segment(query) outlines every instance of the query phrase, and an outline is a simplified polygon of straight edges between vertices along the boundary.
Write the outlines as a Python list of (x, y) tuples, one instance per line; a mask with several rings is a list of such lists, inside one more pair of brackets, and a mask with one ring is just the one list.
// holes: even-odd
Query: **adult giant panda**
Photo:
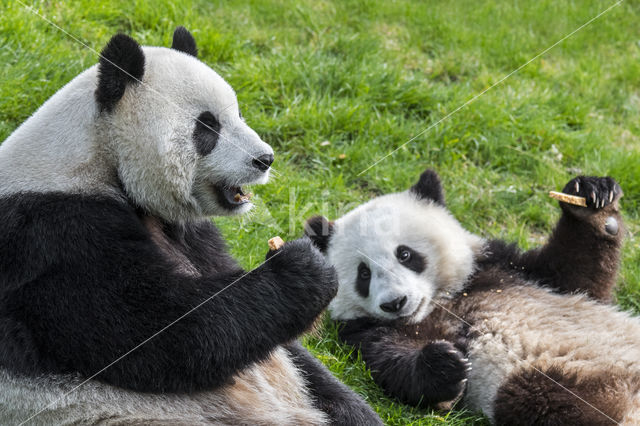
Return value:
[(564, 192), (587, 198), (587, 208), (561, 203), (562, 215), (546, 246), (523, 253), (500, 240), (486, 241), (466, 231), (446, 208), (438, 174), (427, 170), (410, 190), (375, 198), (332, 223), (321, 217), (309, 219), (307, 230), (337, 270), (340, 288), (329, 308), (333, 318), (344, 323), (339, 336), (348, 343), (360, 346), (363, 358), (377, 383), (390, 394), (409, 404), (449, 405), (461, 396), (466, 407), (484, 412), (494, 423), (509, 425), (575, 425), (640, 424), (640, 320), (605, 303), (616, 280), (623, 229), (617, 201), (623, 192), (612, 178), (578, 177), (568, 183)]
[(239, 214), (252, 207), (241, 186), (267, 182), (274, 151), (242, 120), (234, 92), (224, 80), (196, 57), (196, 44), (190, 33), (180, 26), (173, 35), (173, 48), (141, 47), (132, 38), (119, 34), (110, 39), (97, 65), (80, 74), (45, 103), (0, 146), (0, 423), (71, 424), (374, 424), (381, 421), (363, 401), (337, 380), (294, 340), (311, 325), (337, 291), (334, 273), (307, 238), (287, 243), (258, 268), (246, 274), (226, 251), (224, 241), (207, 216)]

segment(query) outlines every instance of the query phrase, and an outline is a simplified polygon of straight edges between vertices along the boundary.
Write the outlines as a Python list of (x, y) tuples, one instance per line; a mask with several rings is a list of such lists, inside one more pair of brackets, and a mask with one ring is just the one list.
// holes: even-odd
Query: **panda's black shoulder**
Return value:
[[(73, 266), (98, 268), (102, 265), (118, 265), (121, 258), (130, 259), (139, 256), (155, 256), (154, 251), (150, 244), (150, 235), (140, 218), (140, 211), (126, 200), (102, 195), (84, 195), (59, 193), (20, 193), (0, 198), (0, 277), (5, 284), (23, 281), (53, 267), (57, 268)], [(178, 224), (164, 224), (164, 230), (178, 249), (194, 256), (196, 261), (217, 270), (232, 269), (238, 267), (226, 253), (225, 242), (215, 226), (208, 220)]]
[(176, 252), (185, 257), (201, 274), (214, 275), (236, 272), (240, 267), (229, 253), (224, 238), (211, 220), (205, 218), (177, 223), (160, 222), (165, 241), (159, 245), (154, 239), (144, 221), (145, 213), (125, 199), (98, 195), (83, 195), (60, 193), (40, 194), (24, 193), (0, 199), (0, 281), (16, 286), (47, 271), (63, 272), (67, 275), (94, 277), (94, 284), (99, 286), (100, 269), (105, 270), (105, 275), (110, 275), (113, 268), (123, 264), (151, 264), (160, 271), (174, 272), (175, 264), (165, 256), (162, 246), (166, 244), (171, 246), (170, 252)]
[[(80, 253), (88, 255), (95, 251), (97, 245), (108, 244), (114, 240), (126, 238), (134, 241), (145, 238), (145, 230), (136, 219), (135, 209), (126, 203), (104, 196), (89, 196), (59, 192), (53, 193), (39, 193), (23, 192), (0, 198), (0, 271), (13, 271), (16, 267), (25, 271), (33, 271), (43, 263), (53, 263)], [(18, 264), (29, 261), (28, 269)]]
[(82, 195), (59, 192), (45, 193), (34, 193), (26, 192), (0, 198), (0, 226), (3, 230), (4, 238), (8, 234), (17, 237), (17, 241), (24, 241), (28, 235), (38, 242), (48, 238), (53, 238), (51, 243), (61, 243), (83, 232), (88, 232), (95, 236), (103, 234), (109, 235), (113, 238), (126, 237), (134, 239), (143, 237), (144, 229), (138, 221), (135, 208), (123, 200), (101, 195)]

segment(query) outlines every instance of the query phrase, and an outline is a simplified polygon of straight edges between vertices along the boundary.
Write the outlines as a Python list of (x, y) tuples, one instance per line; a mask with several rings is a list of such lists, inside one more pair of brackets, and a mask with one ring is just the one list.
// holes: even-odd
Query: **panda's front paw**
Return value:
[(623, 194), (622, 190), (617, 182), (612, 177), (594, 177), (580, 176), (569, 181), (563, 190), (564, 193), (586, 198), (587, 209), (598, 210), (615, 203)]
[(309, 298), (311, 303), (307, 305), (310, 309), (316, 303), (319, 309), (323, 309), (336, 294), (338, 285), (337, 278), (335, 271), (326, 261), (318, 249), (314, 247), (307, 236), (299, 239), (287, 242), (277, 250), (271, 250), (267, 255), (266, 263), (274, 274), (279, 283), (291, 291), (298, 293), (301, 298)]
[(425, 391), (425, 398), (431, 403), (435, 403), (455, 400), (460, 397), (464, 390), (466, 385), (468, 371), (472, 370), (471, 363), (465, 358), (463, 353), (456, 348), (452, 343), (443, 340), (430, 343), (423, 347), (419, 360), (422, 365), (423, 371), (427, 376), (425, 382), (428, 387)]

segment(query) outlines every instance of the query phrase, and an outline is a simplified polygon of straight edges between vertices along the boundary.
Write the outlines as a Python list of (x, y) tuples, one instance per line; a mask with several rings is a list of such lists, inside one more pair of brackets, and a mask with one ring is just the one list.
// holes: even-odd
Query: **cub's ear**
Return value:
[(102, 51), (100, 55), (98, 70), (98, 86), (95, 93), (96, 99), (101, 108), (111, 111), (115, 105), (122, 97), (128, 84), (134, 84), (140, 82), (144, 74), (145, 60), (144, 54), (141, 47), (135, 40), (128, 36), (123, 34), (114, 35)]
[(426, 169), (421, 175), (418, 182), (410, 188), (410, 192), (414, 193), (420, 199), (432, 200), (433, 201), (444, 206), (445, 203), (443, 191), (439, 177), (436, 172), (430, 169)]
[(183, 26), (178, 26), (174, 32), (172, 44), (171, 48), (185, 53), (195, 57), (197, 57), (198, 52), (195, 40), (191, 33)]
[(334, 224), (326, 218), (322, 216), (315, 216), (309, 219), (308, 219), (305, 225), (305, 233), (312, 241), (315, 246), (322, 252), (326, 252), (330, 238), (334, 230)]

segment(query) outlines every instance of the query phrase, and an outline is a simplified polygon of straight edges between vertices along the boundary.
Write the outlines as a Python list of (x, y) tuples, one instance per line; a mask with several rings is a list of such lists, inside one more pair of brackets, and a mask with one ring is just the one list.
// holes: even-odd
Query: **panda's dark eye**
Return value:
[(371, 274), (369, 269), (363, 264), (360, 265), (364, 265), (363, 266), (359, 268), (358, 275), (359, 273), (359, 278), (363, 280), (367, 280), (370, 279)]
[(244, 121), (244, 119), (242, 114), (239, 110), (239, 118)]
[(368, 266), (363, 262), (361, 262), (358, 267), (358, 273), (356, 281), (356, 291), (363, 297), (368, 297), (371, 277), (371, 272)]
[(426, 267), (426, 258), (419, 253), (409, 247), (404, 245), (399, 245), (396, 250), (395, 255), (399, 262), (401, 264), (407, 268), (418, 273), (423, 272)]
[(200, 114), (197, 120), (199, 123), (209, 128), (214, 129), (220, 126), (219, 122), (213, 114), (207, 111), (201, 114)]

